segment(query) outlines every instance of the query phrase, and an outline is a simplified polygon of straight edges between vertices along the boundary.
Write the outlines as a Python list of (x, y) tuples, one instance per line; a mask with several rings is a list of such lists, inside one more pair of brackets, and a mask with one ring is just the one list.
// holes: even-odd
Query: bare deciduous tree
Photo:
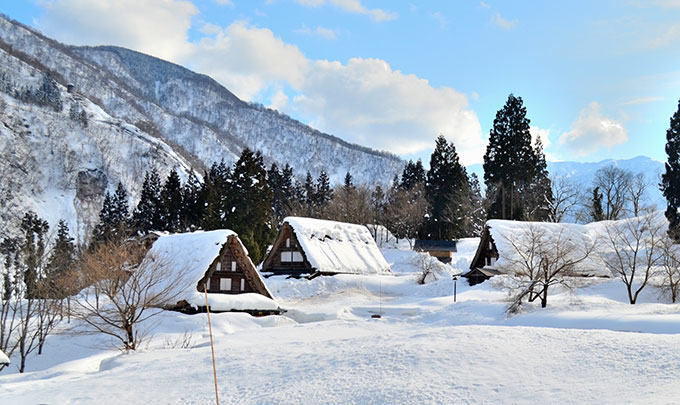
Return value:
[(551, 184), (553, 200), (549, 202), (549, 222), (562, 222), (566, 219), (571, 218), (580, 201), (581, 193), (578, 185), (571, 178), (564, 176), (555, 176), (551, 178)]
[(612, 222), (606, 225), (606, 233), (600, 254), (610, 270), (625, 284), (630, 304), (635, 304), (641, 291), (646, 287), (653, 275), (654, 269), (661, 259), (662, 242), (667, 222), (660, 216), (652, 213), (624, 220)]
[(630, 190), (633, 179), (631, 172), (624, 170), (612, 165), (600, 169), (596, 171), (593, 183), (593, 188), (598, 187), (603, 199), (603, 212), (605, 220), (617, 220), (623, 218), (625, 210), (630, 194)]
[(651, 184), (644, 173), (637, 173), (631, 177), (630, 185), (628, 189), (628, 195), (627, 197), (630, 204), (630, 212), (633, 217), (637, 217), (642, 212), (649, 209), (647, 206), (647, 191)]
[(515, 313), (519, 311), (522, 301), (525, 297), (530, 303), (540, 298), (541, 307), (546, 308), (549, 290), (553, 286), (560, 285), (570, 289), (569, 278), (575, 274), (575, 266), (587, 259), (595, 251), (595, 243), (585, 236), (569, 232), (566, 227), (553, 225), (550, 230), (544, 226), (529, 224), (516, 232), (510, 237), (505, 237), (505, 241), (511, 248), (511, 252), (505, 259), (516, 282), (514, 286), (516, 293), (508, 309), (508, 313)]
[(660, 243), (661, 251), (661, 283), (659, 287), (663, 295), (667, 295), (674, 304), (680, 297), (680, 247), (668, 234), (664, 234)]
[(389, 191), (388, 200), (383, 217), (384, 225), (396, 238), (407, 238), (411, 246), (412, 240), (423, 225), (424, 216), (427, 211), (428, 204), (425, 198), (424, 186), (419, 184), (410, 189), (403, 189), (394, 187)]
[(81, 322), (80, 332), (105, 334), (120, 342), (124, 350), (135, 350), (145, 335), (146, 330), (141, 327), (144, 322), (159, 314), (162, 308), (176, 303), (187, 281), (181, 275), (174, 273), (168, 259), (150, 256), (143, 247), (130, 244), (116, 244), (108, 243), (97, 247), (91, 252), (85, 254), (81, 260), (80, 271), (87, 287), (81, 291), (73, 301), (73, 316)]

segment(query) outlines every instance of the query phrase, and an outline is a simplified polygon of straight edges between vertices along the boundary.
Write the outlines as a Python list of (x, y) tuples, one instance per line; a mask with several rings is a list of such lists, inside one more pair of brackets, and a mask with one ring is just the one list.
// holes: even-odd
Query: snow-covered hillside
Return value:
[(111, 116), (123, 119), (157, 135), (171, 144), (184, 150), (206, 166), (223, 159), (232, 164), (245, 146), (262, 152), (267, 163), (276, 162), (282, 166), (288, 162), (302, 178), (308, 169), (315, 176), (324, 168), (334, 182), (341, 182), (346, 172), (351, 170), (356, 182), (389, 182), (403, 168), (403, 161), (396, 156), (347, 143), (336, 137), (322, 133), (275, 111), (241, 101), (229, 91), (207, 76), (194, 73), (180, 66), (140, 53), (117, 47), (74, 47), (62, 45), (23, 26), (0, 17), (0, 39), (17, 51), (23, 52), (74, 85), (76, 90), (97, 103)]
[[(54, 108), (21, 101), (14, 97), (0, 93), (0, 199), (3, 207), (0, 214), (4, 232), (9, 233), (26, 210), (34, 210), (54, 227), (60, 219), (65, 219), (78, 238), (85, 236), (95, 224), (105, 192), (116, 187), (119, 181), (129, 190), (131, 202), (136, 199), (141, 187), (141, 178), (146, 170), (155, 168), (164, 176), (174, 167), (184, 178), (191, 170), (190, 163), (162, 140), (142, 131), (124, 120), (112, 117), (85, 97), (75, 94), (69, 94), (63, 86), (57, 85), (58, 97), (63, 105), (60, 112)], [(0, 61), (5, 79), (11, 78), (11, 86), (15, 89), (37, 88), (44, 77), (42, 72), (8, 53), (0, 51)]]
[[(220, 401), (227, 403), (547, 403), (658, 404), (675, 403), (680, 395), (680, 352), (680, 305), (661, 302), (653, 288), (646, 290), (637, 306), (628, 305), (622, 282), (611, 279), (590, 279), (576, 291), (555, 291), (548, 309), (529, 305), (526, 313), (506, 318), (507, 291), (495, 288), (503, 283), (486, 282), (470, 288), (461, 278), (457, 282), (457, 302), (452, 302), (453, 279), (444, 273), (439, 280), (423, 285), (416, 284), (420, 254), (401, 249), (382, 249), (396, 275), (345, 275), (298, 280), (275, 277), (265, 280), (280, 304), (289, 310), (285, 315), (256, 318), (236, 313), (212, 314)], [(15, 365), (0, 373), (0, 404), (46, 403), (86, 403), (205, 404), (214, 401), (211, 356), (206, 315), (163, 314), (150, 342), (137, 352), (127, 354), (103, 348), (108, 340), (101, 336), (74, 336), (67, 333), (70, 326), (62, 323), (59, 334), (48, 337), (44, 355), (30, 357), (27, 374), (17, 374)], [(456, 274), (470, 259), (478, 240), (463, 240), (449, 273)], [(377, 312), (382, 314), (382, 319), (370, 319)]]
[[(403, 162), (394, 156), (347, 143), (335, 137), (321, 133), (274, 111), (243, 102), (210, 78), (158, 59), (121, 48), (109, 47), (68, 47), (0, 16), (1, 111), (0, 166), (3, 172), (0, 186), (3, 209), (0, 216), (10, 231), (26, 210), (31, 209), (55, 226), (59, 219), (65, 219), (81, 241), (96, 221), (105, 191), (113, 191), (119, 181), (128, 189), (131, 203), (136, 202), (145, 171), (156, 167), (163, 179), (172, 168), (178, 168), (183, 178), (192, 168), (200, 175), (205, 167), (221, 160), (233, 164), (244, 147), (262, 151), (267, 163), (291, 164), (300, 178), (309, 170), (315, 176), (323, 169), (328, 170), (332, 181), (341, 182), (346, 172), (351, 171), (356, 182), (389, 182), (401, 169)], [(47, 73), (56, 81), (62, 104), (57, 108), (36, 105), (21, 97), (27, 90), (38, 88)], [(84, 124), (73, 117), (84, 113)], [(66, 93), (67, 84), (73, 85), (73, 93)]]

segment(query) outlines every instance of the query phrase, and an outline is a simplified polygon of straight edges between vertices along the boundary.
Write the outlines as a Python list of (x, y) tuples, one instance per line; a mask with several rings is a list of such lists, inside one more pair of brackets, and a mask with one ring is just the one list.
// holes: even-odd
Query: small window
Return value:
[(220, 281), (220, 290), (223, 291), (230, 291), (232, 287), (232, 280), (229, 278), (221, 278)]
[(300, 252), (296, 251), (294, 252), (292, 252), (292, 261), (295, 262), (302, 262), (303, 260), (302, 254)]
[(493, 250), (493, 245), (492, 241), (489, 241), (489, 250)]
[(290, 247), (290, 238), (287, 238), (286, 241), (286, 247)]
[(284, 262), (291, 262), (292, 260), (292, 252), (281, 252), (281, 261)]
[(241, 279), (240, 291), (245, 291), (245, 279)]
[(216, 267), (216, 271), (221, 271), (221, 262), (217, 262)]
[(237, 263), (234, 261), (232, 261), (231, 264), (231, 271), (233, 272), (237, 271)]
[(211, 279), (209, 278), (208, 277), (206, 284), (206, 289), (209, 290), (210, 290), (210, 283)]

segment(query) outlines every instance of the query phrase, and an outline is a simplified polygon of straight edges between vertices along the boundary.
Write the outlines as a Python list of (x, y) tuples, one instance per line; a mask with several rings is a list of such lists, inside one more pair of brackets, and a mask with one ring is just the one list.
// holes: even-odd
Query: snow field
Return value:
[[(211, 314), (215, 344), (220, 398), (222, 403), (595, 403), (675, 403), (680, 394), (680, 305), (660, 303), (654, 288), (647, 289), (636, 306), (627, 304), (623, 283), (612, 279), (592, 279), (575, 293), (554, 290), (546, 310), (527, 304), (523, 313), (508, 319), (505, 314), (507, 294), (502, 277), (470, 288), (462, 278), (457, 281), (457, 303), (453, 303), (451, 275), (463, 269), (453, 267), (436, 281), (423, 285), (416, 284), (418, 254), (409, 251), (389, 249), (383, 251), (396, 276), (344, 275), (297, 280), (273, 277), (265, 281), (281, 306), (290, 311), (284, 316), (257, 318), (238, 313)], [(106, 348), (107, 340), (100, 336), (51, 335), (44, 354), (30, 359), (27, 373), (20, 375), (11, 367), (0, 374), (0, 404), (51, 403), (205, 404), (214, 401), (211, 359), (206, 315), (162, 314), (149, 343), (134, 353), (125, 354)], [(475, 240), (461, 241), (455, 263), (468, 260)], [(381, 312), (382, 319), (371, 319), (370, 315)]]

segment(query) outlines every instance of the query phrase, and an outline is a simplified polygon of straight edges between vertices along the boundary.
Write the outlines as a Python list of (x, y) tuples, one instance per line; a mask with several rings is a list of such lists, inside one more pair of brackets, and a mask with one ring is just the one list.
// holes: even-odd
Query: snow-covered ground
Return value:
[[(556, 291), (550, 296), (547, 310), (528, 306), (523, 314), (506, 318), (507, 292), (494, 288), (503, 284), (499, 280), (469, 287), (463, 278), (457, 281), (457, 302), (453, 303), (451, 275), (464, 270), (476, 247), (476, 240), (462, 240), (453, 266), (434, 283), (416, 284), (418, 255), (407, 250), (383, 249), (395, 276), (346, 275), (295, 281), (275, 276), (265, 281), (281, 306), (290, 309), (286, 316), (254, 318), (244, 314), (212, 314), (220, 398), (223, 403), (663, 403), (677, 403), (680, 393), (680, 306), (661, 302), (655, 289), (648, 288), (637, 305), (628, 305), (623, 284), (616, 280), (594, 280), (573, 293)], [(209, 403), (214, 400), (211, 359), (206, 315), (162, 314), (149, 342), (136, 352), (127, 354), (106, 348), (106, 338), (60, 334), (49, 337), (44, 355), (29, 358), (27, 374), (17, 374), (15, 365), (0, 373), (0, 404), (53, 403)], [(382, 319), (370, 319), (375, 313), (382, 313)]]

